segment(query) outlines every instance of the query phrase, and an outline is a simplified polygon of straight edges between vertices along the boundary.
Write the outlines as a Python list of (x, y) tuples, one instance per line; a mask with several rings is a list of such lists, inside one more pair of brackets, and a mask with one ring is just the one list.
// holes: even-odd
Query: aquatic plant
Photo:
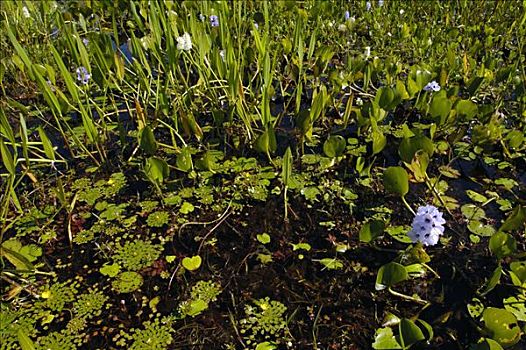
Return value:
[(136, 271), (151, 265), (156, 259), (158, 259), (162, 252), (162, 246), (154, 244), (148, 241), (140, 240), (135, 240), (124, 243), (123, 247), (120, 243), (117, 243), (114, 254), (112, 257), (114, 261), (120, 264), (124, 268), (132, 271)]
[(150, 214), (147, 219), (147, 225), (151, 227), (161, 227), (168, 223), (169, 221), (169, 215), (167, 212), (163, 211), (158, 211)]
[(278, 301), (266, 297), (254, 301), (254, 305), (245, 305), (245, 311), (246, 317), (240, 321), (240, 333), (248, 337), (247, 344), (249, 344), (261, 337), (265, 340), (279, 339), (286, 327), (285, 313), (287, 309), (285, 305)]
[(139, 273), (132, 271), (126, 271), (117, 275), (115, 279), (112, 283), (113, 289), (119, 293), (130, 293), (137, 290), (142, 286), (143, 282), (143, 277)]
[(82, 317), (88, 319), (96, 317), (101, 315), (102, 311), (107, 307), (108, 296), (101, 291), (92, 290), (90, 292), (79, 295), (73, 305), (73, 311), (78, 317)]
[(120, 333), (120, 338), (117, 342), (117, 345), (132, 350), (144, 350), (157, 349), (159, 350), (168, 349), (173, 340), (172, 334), (175, 330), (172, 326), (172, 319), (164, 317), (161, 321), (157, 318), (152, 321), (147, 321), (143, 323), (143, 329), (132, 328), (127, 332), (122, 330)]

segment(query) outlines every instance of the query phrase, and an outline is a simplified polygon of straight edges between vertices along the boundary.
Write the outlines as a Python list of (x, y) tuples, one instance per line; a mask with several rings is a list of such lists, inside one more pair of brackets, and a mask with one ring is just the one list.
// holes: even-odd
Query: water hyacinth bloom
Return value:
[(191, 50), (192, 46), (192, 43), (190, 35), (186, 32), (181, 36), (176, 38), (177, 42), (177, 49), (182, 50), (188, 51)]
[(420, 242), (425, 246), (437, 244), (440, 236), (444, 234), (444, 228), (445, 220), (442, 213), (435, 207), (431, 205), (426, 205), (428, 206), (419, 207), (412, 224), (412, 228), (408, 235), (412, 242)]
[(212, 15), (208, 18), (210, 19), (210, 23), (212, 27), (216, 27), (219, 26), (219, 21), (218, 16), (214, 15)]
[(82, 66), (76, 69), (77, 76), (77, 79), (81, 84), (86, 85), (90, 79), (91, 77), (91, 75), (85, 67)]
[(384, 0), (378, 0), (378, 6), (381, 7), (384, 5)]
[(369, 11), (371, 10), (371, 5), (370, 1), (367, 1), (366, 4), (366, 10)]
[(433, 91), (437, 92), (441, 90), (441, 88), (439, 84), (435, 81), (433, 81), (429, 83), (424, 87), (424, 91)]
[(204, 15), (200, 13), (199, 16), (200, 21), (203, 22), (205, 20), (205, 16)]
[(344, 16), (345, 20), (349, 20), (350, 18), (350, 13), (349, 11), (345, 11), (345, 12)]
[(89, 42), (90, 41), (86, 38), (83, 38), (82, 41), (85, 46), (88, 46)]

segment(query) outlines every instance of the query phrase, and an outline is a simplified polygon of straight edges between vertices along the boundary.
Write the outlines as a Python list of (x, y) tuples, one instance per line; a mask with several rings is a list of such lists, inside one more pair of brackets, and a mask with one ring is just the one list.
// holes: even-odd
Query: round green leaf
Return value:
[(384, 232), (385, 226), (384, 222), (380, 220), (373, 220), (364, 224), (360, 230), (359, 235), (359, 237), (360, 241), (368, 243), (372, 241), (379, 236)]
[(490, 307), (484, 310), (483, 316), (486, 329), (489, 331), (493, 339), (498, 342), (501, 346), (506, 347), (516, 344), (520, 339), (521, 335), (521, 331), (518, 326), (516, 317), (510, 312), (504, 309)]
[(517, 244), (515, 239), (511, 235), (504, 232), (498, 232), (490, 238), (489, 245), (489, 249), (496, 257), (500, 259), (507, 256), (512, 255), (517, 249)]
[(400, 167), (390, 167), (385, 170), (383, 178), (384, 182), (384, 186), (387, 191), (397, 194), (401, 196), (405, 196), (409, 190), (408, 176), (407, 172), (404, 168)]

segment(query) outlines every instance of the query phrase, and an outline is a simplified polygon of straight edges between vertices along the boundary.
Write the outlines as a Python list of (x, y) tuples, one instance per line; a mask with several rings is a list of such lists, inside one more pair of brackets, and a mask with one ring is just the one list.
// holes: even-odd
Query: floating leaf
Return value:
[(180, 152), (177, 156), (176, 160), (176, 164), (179, 170), (186, 172), (190, 171), (193, 167), (193, 165), (190, 148), (188, 147), (183, 147)]
[(184, 268), (190, 271), (193, 271), (198, 269), (201, 265), (202, 261), (201, 257), (197, 255), (197, 256), (190, 257), (186, 257), (182, 260), (182, 264)]
[(262, 342), (264, 343), (260, 343), (256, 346), (256, 350), (272, 350), (277, 349), (277, 347), (274, 343), (268, 342)]
[(472, 344), (469, 349), (470, 350), (503, 350), (502, 346), (497, 342), (491, 339), (487, 338), (483, 338), (476, 344)]
[(151, 157), (146, 160), (145, 172), (149, 179), (154, 182), (159, 184), (163, 182), (165, 178), (169, 177), (169, 169), (168, 164), (163, 160), (155, 157)]
[(384, 179), (384, 186), (387, 191), (397, 194), (403, 197), (408, 193), (409, 189), (408, 179), (408, 175), (405, 169), (401, 167), (388, 167), (384, 172), (383, 181)]
[(411, 162), (416, 152), (420, 150), (424, 151), (431, 157), (434, 152), (434, 146), (433, 141), (424, 135), (416, 135), (409, 138), (408, 137), (404, 138), (400, 144), (399, 149), (399, 154), (402, 160), (407, 163)]
[(436, 95), (433, 99), (430, 105), (429, 110), (430, 115), (438, 120), (438, 124), (444, 124), (451, 110), (452, 106), (452, 102), (444, 96)]
[(99, 270), (101, 274), (111, 277), (114, 277), (119, 273), (120, 269), (120, 265), (116, 263), (109, 265), (108, 264), (104, 264)]

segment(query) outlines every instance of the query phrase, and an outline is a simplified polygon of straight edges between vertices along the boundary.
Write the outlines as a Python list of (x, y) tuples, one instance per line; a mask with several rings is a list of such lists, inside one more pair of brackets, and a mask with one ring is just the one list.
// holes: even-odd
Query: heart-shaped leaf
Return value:
[(200, 256), (194, 256), (192, 257), (186, 257), (182, 260), (182, 264), (184, 268), (190, 271), (192, 271), (196, 270), (201, 266), (202, 260)]
[(515, 253), (517, 249), (517, 245), (516, 241), (513, 236), (507, 233), (503, 232), (498, 232), (490, 238), (489, 244), (489, 248), (492, 253), (499, 259), (511, 255)]
[(420, 328), (412, 321), (405, 318), (401, 320), (399, 327), (399, 332), (400, 342), (403, 348), (409, 348), (413, 344), (426, 338)]

